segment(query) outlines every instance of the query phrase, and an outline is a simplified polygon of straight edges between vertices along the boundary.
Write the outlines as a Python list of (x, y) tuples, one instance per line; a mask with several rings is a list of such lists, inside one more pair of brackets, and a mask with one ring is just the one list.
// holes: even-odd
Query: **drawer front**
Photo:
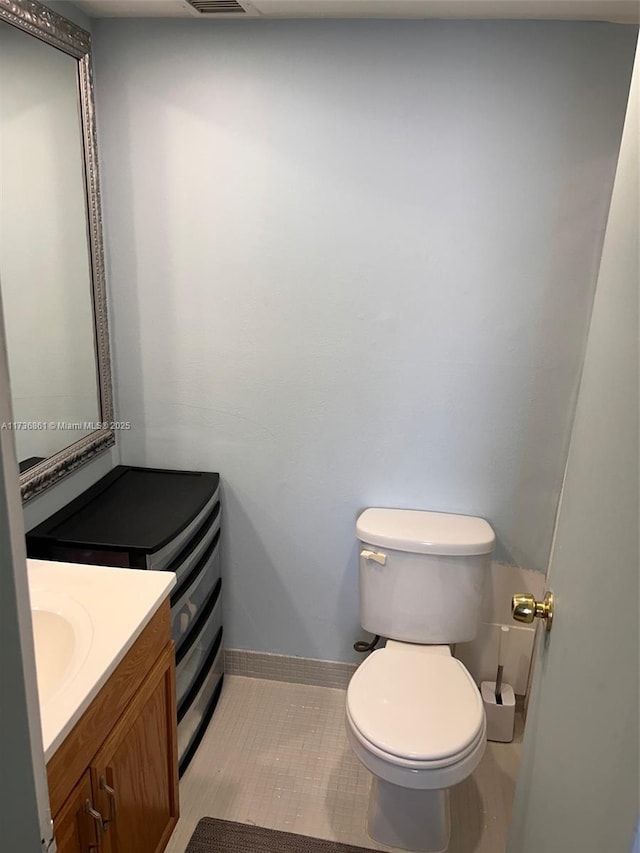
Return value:
[(147, 556), (147, 568), (155, 570), (163, 570), (168, 568), (170, 563), (174, 560), (196, 532), (219, 501), (220, 495), (220, 488), (219, 485), (214, 494), (194, 520), (179, 534), (162, 548), (154, 553)]
[(185, 699), (196, 681), (205, 661), (212, 649), (222, 625), (221, 581), (219, 579), (213, 594), (201, 612), (201, 616), (184, 642), (176, 661), (176, 690), (178, 711), (179, 715)]
[(178, 651), (202, 611), (220, 578), (220, 560), (219, 531), (214, 540), (182, 586), (171, 598), (171, 614), (172, 636)]
[(178, 557), (167, 566), (165, 570), (175, 572), (177, 588), (179, 588), (201, 559), (215, 538), (221, 526), (221, 506), (219, 502), (208, 517), (199, 531), (195, 535), (192, 541), (179, 553)]
[(210, 717), (212, 703), (217, 700), (216, 692), (223, 674), (223, 653), (222, 631), (220, 631), (216, 642), (201, 674), (203, 676), (195, 686), (195, 694), (178, 718), (178, 759), (182, 771), (185, 757), (190, 749), (199, 738)]

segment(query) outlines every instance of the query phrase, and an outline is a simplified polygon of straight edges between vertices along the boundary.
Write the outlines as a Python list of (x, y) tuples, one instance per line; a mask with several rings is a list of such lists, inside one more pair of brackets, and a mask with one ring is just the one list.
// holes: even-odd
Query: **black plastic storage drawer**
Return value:
[[(218, 501), (211, 513), (207, 516), (194, 537), (180, 552), (175, 559), (166, 566), (163, 570), (176, 572), (176, 590), (184, 587), (194, 575), (199, 573), (202, 563), (208, 559), (220, 536), (221, 524), (221, 517), (220, 504)], [(156, 565), (150, 565), (150, 569), (157, 569)]]
[(191, 573), (173, 593), (171, 599), (171, 613), (172, 635), (178, 651), (206, 605), (220, 577), (219, 533)]
[(223, 661), (224, 654), (221, 628), (199, 676), (184, 701), (178, 714), (178, 753), (179, 771), (182, 775), (199, 744), (210, 720), (220, 695), (223, 679), (224, 666)]
[(178, 713), (180, 712), (190, 691), (215, 643), (222, 626), (221, 580), (219, 580), (213, 593), (187, 639), (183, 644), (176, 657), (176, 689)]

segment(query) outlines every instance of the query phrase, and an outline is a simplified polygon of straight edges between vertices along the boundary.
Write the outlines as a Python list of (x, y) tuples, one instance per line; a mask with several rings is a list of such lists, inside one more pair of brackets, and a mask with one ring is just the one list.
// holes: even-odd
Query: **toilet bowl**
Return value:
[(367, 826), (370, 837), (389, 846), (428, 853), (440, 853), (447, 849), (450, 834), (448, 789), (469, 777), (483, 756), (486, 739), (486, 721), (481, 694), (465, 666), (451, 655), (450, 644), (472, 641), (477, 633), (483, 590), (496, 537), (490, 525), (482, 518), (421, 510), (376, 507), (364, 510), (357, 519), (356, 530), (360, 544), (360, 625), (372, 634), (388, 638), (386, 646), (367, 657), (354, 673), (347, 691), (345, 720), (348, 740), (356, 756), (373, 775)]
[(389, 641), (385, 648), (371, 654), (355, 672), (347, 690), (346, 723), (348, 740), (358, 759), (374, 775), (374, 788), (370, 802), (368, 832), (376, 841), (409, 850), (440, 852), (447, 849), (450, 834), (447, 789), (469, 777), (481, 759), (486, 746), (486, 721), (480, 693), (464, 665), (452, 656), (447, 646), (431, 646)]

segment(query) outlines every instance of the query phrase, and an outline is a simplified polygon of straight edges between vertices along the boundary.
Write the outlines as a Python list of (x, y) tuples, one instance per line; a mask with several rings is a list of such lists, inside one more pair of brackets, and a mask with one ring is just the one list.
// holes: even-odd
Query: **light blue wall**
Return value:
[(501, 558), (529, 568), (546, 569), (629, 83), (636, 30), (592, 23), (471, 22), (174, 22), (101, 20), (94, 23), (97, 96), (118, 412), (135, 427), (121, 436), (124, 462), (221, 471), (225, 485), (225, 633), (227, 646), (345, 660), (358, 633), (356, 515), (367, 505), (418, 507), (486, 516), (496, 528)]

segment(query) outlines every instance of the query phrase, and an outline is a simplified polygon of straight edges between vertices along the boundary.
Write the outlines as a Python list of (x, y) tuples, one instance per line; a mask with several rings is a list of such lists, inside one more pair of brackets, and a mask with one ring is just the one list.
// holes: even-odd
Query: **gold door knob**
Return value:
[(518, 594), (512, 597), (512, 616), (514, 620), (529, 624), (533, 622), (536, 617), (545, 620), (545, 627), (548, 632), (552, 628), (554, 600), (552, 591), (547, 591), (542, 602), (536, 600), (532, 594)]

